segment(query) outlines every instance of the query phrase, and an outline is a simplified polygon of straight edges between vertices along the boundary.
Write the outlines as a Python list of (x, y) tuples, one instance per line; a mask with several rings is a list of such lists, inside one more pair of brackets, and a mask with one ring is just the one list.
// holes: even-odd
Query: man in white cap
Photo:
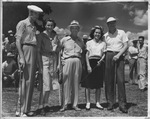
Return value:
[(40, 13), (44, 11), (40, 8), (34, 5), (28, 5), (27, 7), (29, 11), (29, 14), (27, 18), (19, 22), (16, 27), (16, 35), (15, 33), (16, 39), (16, 44), (19, 54), (19, 59), (18, 59), (21, 70), (23, 70), (23, 77), (21, 81), (20, 82), (20, 94), (21, 106), (21, 114), (16, 111), (16, 116), (28, 116), (31, 114), (30, 111), (32, 98), (34, 86), (35, 75), (36, 69), (37, 51), (36, 47), (37, 43), (35, 34), (36, 32), (36, 28), (34, 23), (38, 18)]
[(138, 83), (137, 80), (137, 64), (138, 54), (139, 52), (137, 44), (138, 40), (139, 39), (133, 38), (132, 41), (133, 45), (132, 45), (128, 48), (129, 58), (129, 82), (132, 86), (132, 84), (137, 84)]
[(83, 52), (85, 47), (83, 41), (78, 37), (78, 33), (80, 29), (80, 26), (78, 22), (79, 21), (73, 20), (69, 26), (71, 34), (70, 35), (65, 37), (61, 40), (62, 53), (63, 65), (63, 79), (62, 83), (63, 87), (63, 102), (62, 107), (60, 111), (65, 111), (67, 108), (68, 102), (69, 104), (70, 95), (71, 93), (71, 98), (72, 108), (77, 111), (78, 111), (82, 110), (77, 106), (78, 102), (79, 90), (79, 84), (81, 79), (82, 69), (82, 62), (81, 64), (82, 54)]
[(15, 39), (14, 34), (12, 30), (9, 30), (8, 32), (8, 36), (9, 44), (13, 43), (14, 41), (15, 43)]
[(105, 72), (105, 85), (106, 97), (108, 104), (107, 110), (113, 110), (115, 102), (116, 102), (116, 83), (117, 81), (118, 89), (118, 96), (119, 108), (123, 113), (127, 113), (128, 112), (126, 106), (126, 98), (125, 87), (124, 70), (124, 57), (123, 55), (126, 50), (127, 50), (128, 46), (128, 39), (124, 31), (116, 28), (116, 22), (117, 20), (113, 17), (109, 17), (107, 20), (108, 32), (104, 35), (107, 48), (106, 47), (107, 53), (106, 51)]

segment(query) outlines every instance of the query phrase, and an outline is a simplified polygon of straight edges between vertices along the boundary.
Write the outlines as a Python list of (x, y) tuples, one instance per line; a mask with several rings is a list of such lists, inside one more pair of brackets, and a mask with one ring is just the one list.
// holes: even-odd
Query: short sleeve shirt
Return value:
[(140, 51), (139, 52), (138, 57), (140, 57), (146, 59), (147, 59), (148, 55), (148, 46), (144, 44), (142, 48), (138, 50)]
[(123, 30), (120, 30), (118, 28), (114, 34), (112, 34), (108, 32), (104, 35), (107, 48), (105, 49), (108, 51), (112, 51), (119, 52), (123, 47), (125, 42), (129, 41), (128, 40), (127, 36)]
[(83, 51), (84, 46), (83, 42), (79, 37), (75, 42), (70, 36), (66, 36), (68, 37), (63, 37), (65, 38), (61, 39), (61, 47), (63, 50), (63, 58), (67, 58), (73, 56), (81, 57), (81, 55)]
[[(132, 54), (138, 53), (138, 48), (131, 46), (130, 46), (128, 50), (129, 53)], [(131, 57), (129, 54), (129, 59), (133, 58), (136, 59), (138, 58), (138, 55), (136, 56)]]
[(106, 43), (104, 42), (96, 42), (94, 39), (89, 41), (86, 43), (86, 48), (89, 53), (89, 57), (96, 56), (101, 57), (106, 50)]
[(13, 59), (8, 65), (7, 61), (3, 62), (2, 65), (2, 69), (4, 73), (10, 75), (17, 69), (17, 65), (15, 61)]
[(21, 39), (21, 44), (26, 44), (24, 43), (32, 44), (36, 45), (37, 43), (35, 35), (36, 31), (36, 27), (31, 24), (29, 20), (29, 18), (25, 18), (27, 19), (21, 21), (17, 24), (16, 31), (16, 35), (15, 33), (16, 38), (20, 37)]

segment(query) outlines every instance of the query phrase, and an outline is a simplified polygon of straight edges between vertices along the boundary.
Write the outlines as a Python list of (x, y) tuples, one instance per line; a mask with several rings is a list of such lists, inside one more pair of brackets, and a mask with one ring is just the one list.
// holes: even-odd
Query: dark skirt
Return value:
[(103, 83), (104, 73), (104, 62), (102, 61), (100, 65), (101, 66), (97, 66), (97, 61), (98, 63), (99, 59), (90, 59), (89, 62), (92, 69), (92, 72), (87, 74), (82, 81), (81, 86), (87, 88), (94, 89), (98, 89), (102, 87), (103, 87)]

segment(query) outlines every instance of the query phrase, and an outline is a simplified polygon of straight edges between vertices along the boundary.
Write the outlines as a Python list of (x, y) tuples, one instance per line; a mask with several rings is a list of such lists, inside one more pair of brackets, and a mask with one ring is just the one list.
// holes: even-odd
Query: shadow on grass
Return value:
[(127, 105), (127, 109), (128, 109), (133, 106), (137, 106), (137, 104), (131, 102), (129, 103), (128, 101)]
[[(50, 111), (53, 112), (58, 112), (61, 108), (61, 106), (52, 106), (51, 108), (50, 106)], [(130, 102), (128, 102), (126, 106), (127, 108), (128, 109), (134, 106), (137, 106), (137, 104)], [(81, 109), (85, 109), (86, 105), (86, 103), (82, 104), (78, 104), (78, 107)], [(108, 103), (101, 103), (102, 107), (107, 108), (108, 107)], [(72, 110), (72, 104), (68, 104), (68, 109), (66, 110)], [(96, 108), (96, 104), (95, 103), (91, 103), (91, 108)], [(114, 106), (115, 110), (118, 106), (119, 108), (119, 104), (117, 103), (115, 103)]]
[[(85, 109), (86, 107), (86, 103), (82, 104), (79, 104), (78, 107), (82, 109)], [(96, 104), (95, 103), (91, 103), (90, 106), (92, 108), (96, 108)], [(105, 108), (107, 108), (107, 103), (101, 103), (101, 106)]]
[[(127, 108), (128, 109), (134, 106), (137, 106), (137, 104), (130, 102), (128, 102), (126, 106)], [(108, 103), (101, 103), (101, 106), (105, 108), (109, 107), (108, 106)], [(84, 109), (85, 109), (86, 104), (79, 104), (79, 108)], [(115, 110), (118, 106), (119, 108), (119, 103), (118, 102), (114, 104), (114, 105)], [(91, 103), (91, 108), (96, 108), (96, 105), (93, 103)]]
[[(46, 115), (46, 113), (54, 113), (54, 112), (58, 112), (60, 110), (61, 106), (58, 105), (58, 106), (52, 106), (52, 107), (48, 107), (47, 112), (45, 113), (45, 115), (41, 114), (41, 111), (38, 109), (34, 111), (32, 111), (35, 114), (31, 116), (38, 116), (41, 115), (41, 116), (45, 116)], [(43, 112), (42, 113), (43, 113)]]
[(61, 106), (54, 106), (50, 107), (50, 111), (51, 110), (54, 112), (58, 112), (60, 110)]
[[(126, 105), (127, 110), (128, 109), (132, 107), (133, 106), (137, 106), (137, 104), (130, 102), (129, 101)], [(114, 106), (115, 110), (118, 106), (119, 108), (119, 103), (115, 103)]]
[[(137, 104), (130, 102), (129, 101), (126, 105), (127, 110), (128, 109), (132, 107), (133, 106), (137, 106)], [(119, 107), (119, 103), (115, 103), (114, 108), (115, 108)]]

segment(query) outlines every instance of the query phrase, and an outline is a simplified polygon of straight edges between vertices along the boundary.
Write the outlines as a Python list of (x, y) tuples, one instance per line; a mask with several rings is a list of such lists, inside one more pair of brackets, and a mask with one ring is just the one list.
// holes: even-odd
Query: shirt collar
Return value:
[(33, 26), (30, 21), (29, 18), (30, 17), (26, 18), (26, 21), (25, 19), (27, 26)]
[(71, 36), (67, 36), (67, 40), (66, 38), (67, 41), (72, 39)]
[(118, 33), (118, 29), (115, 29), (117, 30), (113, 33), (115, 34), (113, 34), (108, 31), (109, 36), (110, 35), (114, 35)]

